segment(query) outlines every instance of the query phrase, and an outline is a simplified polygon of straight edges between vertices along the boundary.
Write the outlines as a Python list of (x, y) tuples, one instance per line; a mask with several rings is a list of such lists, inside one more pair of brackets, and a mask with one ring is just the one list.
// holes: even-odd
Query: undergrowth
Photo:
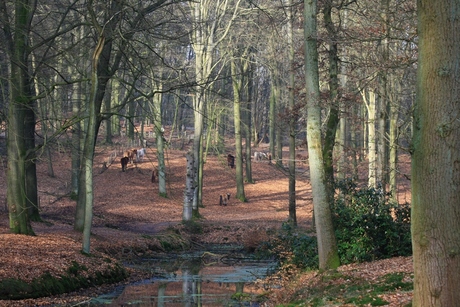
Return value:
[(400, 206), (391, 202), (389, 196), (380, 189), (368, 188), (359, 188), (352, 180), (345, 180), (338, 183), (337, 186), (340, 192), (335, 201), (332, 209), (334, 226), (340, 259), (342, 264), (371, 261), (399, 256), (411, 256), (410, 213), (410, 208), (408, 204)]
[(370, 281), (363, 279), (354, 277), (334, 271), (325, 271), (320, 273), (315, 281), (309, 284), (303, 285), (292, 294), (291, 299), (291, 303), (277, 306), (309, 306), (313, 307), (326, 306), (350, 305), (357, 306), (384, 306), (390, 304), (382, 298), (382, 294), (391, 293), (398, 291), (409, 291), (413, 290), (412, 275), (399, 272), (385, 275), (377, 279)]
[[(351, 180), (341, 181), (337, 186), (340, 192), (336, 198), (332, 208), (332, 214), (339, 255), (341, 264), (358, 263), (400, 256), (411, 256), (410, 215), (410, 205), (397, 206), (389, 201), (389, 195), (384, 194), (381, 189), (365, 188), (359, 189)], [(264, 253), (278, 258), (282, 265), (290, 264), (302, 269), (318, 269), (317, 241), (315, 236), (295, 227), (290, 223), (284, 223), (270, 242), (264, 242), (258, 249), (259, 254)]]
[(83, 288), (109, 283), (114, 283), (125, 279), (128, 275), (127, 271), (121, 266), (117, 264), (112, 267), (108, 270), (103, 272), (96, 272), (88, 276), (86, 267), (74, 261), (65, 273), (59, 276), (54, 276), (47, 272), (29, 282), (18, 279), (5, 279), (0, 281), (0, 299), (5, 300), (13, 300), (42, 297), (56, 295), (71, 292)]

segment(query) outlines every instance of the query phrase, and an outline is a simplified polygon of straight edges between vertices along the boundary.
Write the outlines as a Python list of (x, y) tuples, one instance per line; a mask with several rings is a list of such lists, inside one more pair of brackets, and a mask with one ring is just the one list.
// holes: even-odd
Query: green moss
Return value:
[(168, 196), (166, 192), (161, 192), (163, 193), (159, 193), (159, 196), (163, 198), (168, 198)]
[(88, 270), (86, 267), (74, 261), (71, 266), (67, 269), (65, 274), (56, 277), (47, 272), (29, 282), (17, 279), (6, 279), (0, 281), (0, 299), (5, 300), (13, 300), (42, 297), (61, 294), (74, 291), (82, 288), (86, 288), (103, 284), (117, 282), (126, 279), (128, 274), (124, 268), (117, 264), (113, 266), (108, 270), (103, 272), (96, 272), (94, 276), (84, 277), (80, 273)]

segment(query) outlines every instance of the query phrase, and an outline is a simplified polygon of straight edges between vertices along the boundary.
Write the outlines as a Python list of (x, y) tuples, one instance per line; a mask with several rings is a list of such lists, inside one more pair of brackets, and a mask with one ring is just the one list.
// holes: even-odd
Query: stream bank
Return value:
[(117, 306), (134, 305), (143, 306), (152, 305), (172, 307), (179, 306), (257, 306), (266, 299), (267, 287), (262, 281), (265, 277), (275, 271), (277, 264), (273, 259), (263, 260), (245, 252), (242, 246), (232, 245), (208, 245), (205, 250), (189, 251), (177, 254), (157, 255), (157, 257), (138, 259), (126, 265), (137, 270), (151, 273), (150, 277), (130, 284), (117, 287), (114, 291), (108, 292), (93, 299), (88, 302), (89, 306)]

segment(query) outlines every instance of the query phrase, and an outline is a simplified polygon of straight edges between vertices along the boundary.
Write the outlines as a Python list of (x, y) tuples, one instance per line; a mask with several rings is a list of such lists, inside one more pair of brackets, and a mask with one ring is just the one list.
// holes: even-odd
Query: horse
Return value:
[(155, 167), (152, 172), (151, 181), (153, 183), (155, 183), (157, 175), (158, 175), (158, 171)]
[(129, 158), (125, 156), (126, 157), (121, 158), (120, 162), (121, 162), (122, 169), (123, 173), (126, 169), (129, 162)]
[(226, 193), (226, 195), (220, 195), (219, 200), (219, 205), (222, 206), (227, 206), (228, 202), (230, 199), (230, 193)]
[(222, 195), (220, 195), (219, 201), (219, 205), (222, 206), (227, 206), (227, 197), (226, 197)]
[(127, 153), (127, 157), (128, 157), (130, 162), (133, 163), (134, 163), (134, 158), (135, 156), (137, 160), (137, 149), (131, 149), (133, 150), (128, 150)]
[(234, 168), (235, 166), (234, 161), (235, 163), (235, 157), (233, 155), (229, 154), (228, 153), (227, 159), (227, 163), (229, 167)]
[(137, 162), (142, 161), (143, 161), (143, 159), (145, 155), (145, 148), (140, 148), (142, 149), (137, 150)]

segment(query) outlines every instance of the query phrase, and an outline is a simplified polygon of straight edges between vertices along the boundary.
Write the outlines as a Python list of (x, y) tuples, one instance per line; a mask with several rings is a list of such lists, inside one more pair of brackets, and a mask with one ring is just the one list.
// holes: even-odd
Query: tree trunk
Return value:
[[(164, 158), (164, 147), (165, 140), (162, 119), (162, 88), (162, 83), (153, 81), (152, 86), (159, 92), (154, 95), (153, 100), (153, 106), (152, 111), (153, 117), (154, 129), (156, 136), (157, 157), (158, 163), (158, 183), (159, 195), (162, 197), (167, 197), (166, 180), (166, 170)], [(153, 78), (153, 71), (152, 76)]]
[(252, 165), (251, 161), (252, 151), (251, 132), (252, 128), (252, 117), (253, 99), (254, 79), (253, 81), (254, 73), (253, 75), (254, 69), (254, 65), (247, 62), (249, 71), (247, 73), (248, 79), (247, 96), (246, 94), (247, 100), (246, 109), (244, 113), (245, 115), (245, 152), (246, 158), (245, 162), (246, 170), (246, 182), (250, 183), (254, 183), (252, 175)]
[(328, 189), (328, 195), (333, 196), (335, 187), (334, 184), (334, 166), (333, 155), (337, 129), (339, 122), (339, 114), (338, 91), (339, 86), (338, 77), (338, 51), (336, 33), (332, 17), (332, 1), (325, 1), (323, 11), (325, 26), (327, 30), (329, 43), (328, 48), (329, 80), (328, 79), (329, 89), (329, 97), (330, 103), (329, 116), (326, 125), (326, 129), (323, 148), (323, 159), (325, 167), (325, 176)]
[(288, 0), (286, 4), (287, 4), (288, 13), (287, 32), (289, 48), (289, 68), (288, 102), (290, 110), (289, 123), (289, 181), (288, 185), (289, 189), (289, 221), (295, 226), (297, 226), (296, 211), (296, 134), (297, 115), (295, 108), (295, 67), (294, 56), (295, 56), (293, 32), (293, 15), (292, 0)]
[(460, 229), (460, 133), (459, 129), (460, 99), (459, 85), (460, 73), (458, 66), (460, 59), (460, 37), (457, 32), (460, 27), (460, 2), (456, 0), (445, 0), (435, 1), (419, 0), (418, 5), (418, 15), (419, 53), (416, 106), (414, 112), (414, 126), (412, 168), (412, 217), (411, 215), (414, 271), (414, 285), (413, 306), (458, 306), (460, 299)]
[(367, 123), (368, 157), (369, 164), (368, 179), (368, 186), (373, 188), (377, 188), (377, 176), (376, 172), (377, 156), (377, 145), (375, 124), (376, 116), (376, 101), (375, 92), (368, 90), (370, 91), (361, 90), (362, 97), (367, 108), (368, 118)]
[(340, 263), (338, 254), (329, 201), (332, 198), (327, 195), (328, 191), (326, 181), (323, 160), (321, 138), (321, 111), (320, 106), (318, 60), (317, 43), (317, 27), (316, 22), (317, 0), (304, 0), (305, 38), (305, 71), (306, 83), (307, 115), (307, 136), (311, 182), (318, 244), (319, 262), (320, 269), (334, 269), (338, 267)]
[[(71, 160), (71, 199), (77, 199), (79, 184), (79, 178), (81, 163), (81, 153), (82, 145), (81, 147), (82, 135), (81, 131), (82, 123), (79, 121), (74, 124), (72, 128), (72, 137)], [(72, 111), (74, 115), (81, 114), (81, 107), (82, 89), (82, 85), (83, 84), (79, 83), (74, 86), (73, 94), (75, 99), (72, 99)]]
[(183, 221), (188, 221), (192, 220), (193, 212), (193, 201), (195, 193), (195, 175), (196, 171), (194, 169), (195, 165), (194, 161), (194, 155), (191, 151), (186, 156), (186, 182), (184, 198), (183, 213), (182, 215)]
[[(269, 150), (272, 157), (276, 159), (276, 163), (280, 165), (282, 163), (280, 159), (283, 157), (277, 157), (275, 150), (275, 143), (277, 126), (276, 123), (276, 114), (277, 104), (279, 100), (279, 90), (278, 85), (277, 76), (273, 71), (271, 74), (271, 86), (270, 90), (269, 111), (269, 140), (270, 138)], [(263, 134), (259, 137), (264, 138)], [(259, 142), (259, 140), (256, 141)]]
[(245, 202), (246, 200), (244, 189), (243, 164), (242, 166), (242, 147), (241, 124), (241, 110), (240, 91), (242, 83), (240, 79), (242, 75), (237, 72), (235, 60), (237, 59), (232, 58), (231, 63), (231, 69), (233, 92), (234, 114), (235, 147), (235, 151), (236, 181), (236, 188), (237, 188), (235, 197), (241, 201)]
[[(346, 175), (347, 169), (347, 161), (348, 153), (346, 149), (348, 147), (347, 140), (347, 118), (344, 116), (342, 116), (339, 121), (339, 127), (337, 139), (337, 148), (336, 153), (338, 158), (337, 165), (337, 178), (339, 181), (345, 179), (347, 174)], [(342, 114), (345, 114), (345, 109), (342, 105), (340, 108)]]
[[(386, 94), (382, 93), (383, 94), (378, 95), (376, 111), (377, 111), (378, 117), (376, 121), (376, 151), (377, 155), (376, 160), (376, 187), (380, 187), (382, 191), (386, 191), (386, 185), (387, 181), (386, 179), (387, 171), (386, 173), (388, 162), (387, 155), (388, 149), (386, 140), (387, 131), (388, 131), (386, 123), (387, 123), (387, 116), (386, 107), (387, 101), (385, 97)], [(386, 81), (380, 81), (379, 87), (386, 92), (385, 87), (386, 89)]]
[(126, 120), (127, 134), (129, 140), (134, 141), (135, 139), (135, 121), (134, 123), (135, 117), (135, 103), (137, 103), (133, 100), (128, 106), (128, 116)]
[(102, 52), (105, 40), (104, 36), (101, 33), (92, 57), (92, 63), (91, 86), (89, 104), (88, 124), (86, 128), (85, 143), (82, 160), (83, 173), (85, 190), (84, 199), (85, 207), (82, 249), (82, 253), (90, 254), (90, 241), (92, 221), (93, 211), (93, 165), (94, 151), (97, 132), (97, 117), (96, 97), (98, 85), (98, 74), (97, 69), (101, 53)]
[[(192, 18), (197, 25), (191, 33), (191, 39), (195, 54), (195, 74), (196, 82), (202, 86), (196, 86), (193, 98), (194, 124), (193, 155), (194, 166), (192, 169), (196, 172), (194, 175), (196, 193), (193, 194), (198, 197), (202, 194), (199, 191), (202, 187), (199, 182), (203, 168), (202, 157), (202, 139), (204, 120), (204, 113), (206, 100), (205, 90), (203, 84), (209, 76), (211, 72), (212, 59), (212, 51), (213, 35), (209, 33), (210, 37), (206, 38), (208, 29), (205, 26), (208, 16), (206, 11), (212, 7), (208, 7), (206, 1), (199, 1), (194, 3), (190, 3)], [(198, 208), (201, 203), (201, 199), (193, 198), (193, 215), (199, 215)]]
[[(108, 84), (106, 94), (104, 98), (104, 103), (105, 111), (107, 114), (111, 113), (112, 103), (112, 87), (110, 82), (108, 82)], [(106, 120), (106, 128), (105, 126), (106, 131), (105, 140), (106, 144), (112, 144), (112, 137), (113, 133), (112, 128), (112, 117), (108, 116)]]
[[(40, 221), (38, 192), (37, 183), (36, 158), (35, 137), (36, 113), (37, 112), (35, 103), (30, 100), (26, 110), (25, 123), (25, 143), (26, 149), (25, 172), (25, 177), (26, 197), (29, 219), (32, 221)], [(31, 89), (31, 85), (29, 84), (28, 88)]]
[[(393, 98), (389, 100), (390, 105), (389, 124), (390, 124), (389, 131), (389, 185), (390, 197), (393, 203), (398, 204), (397, 185), (397, 178), (398, 146), (398, 128), (397, 121), (398, 123), (399, 110), (398, 106), (395, 102)], [(392, 81), (393, 87), (397, 88), (397, 83)], [(392, 95), (389, 96), (394, 98), (396, 94)]]
[[(340, 114), (341, 114), (339, 122), (339, 129), (336, 154), (338, 158), (337, 172), (337, 176), (338, 180), (344, 180), (347, 176), (347, 170), (349, 171), (349, 166), (347, 162), (348, 161), (350, 140), (352, 143), (354, 139), (355, 129), (350, 129), (350, 137), (349, 139), (347, 135), (347, 131), (349, 126), (348, 120), (347, 111), (346, 102), (342, 99), (340, 99), (339, 106)], [(348, 58), (348, 50), (346, 49), (342, 51), (340, 67), (340, 88), (345, 89), (348, 87), (348, 68), (347, 64), (349, 59)], [(347, 28), (348, 20), (348, 10), (343, 10), (341, 14), (342, 24), (342, 28)], [(356, 159), (356, 155), (354, 155), (353, 159)]]
[(15, 16), (14, 37), (7, 33), (11, 49), (10, 51), (11, 61), (11, 98), (8, 113), (8, 126), (7, 149), (8, 160), (7, 183), (7, 201), (9, 209), (10, 231), (17, 234), (34, 235), (30, 222), (27, 197), (28, 191), (26, 184), (26, 180), (27, 156), (33, 148), (27, 148), (31, 144), (26, 142), (26, 137), (30, 135), (26, 126), (27, 115), (30, 111), (31, 101), (30, 93), (31, 94), (28, 57), (29, 53), (28, 38), (32, 8), (30, 1), (16, 1), (15, 6)]
[[(379, 80), (380, 93), (378, 102), (379, 122), (378, 127), (379, 133), (377, 134), (378, 138), (378, 160), (379, 162), (377, 167), (378, 173), (377, 177), (378, 181), (381, 185), (383, 193), (387, 191), (388, 180), (389, 176), (388, 169), (389, 171), (389, 144), (388, 140), (389, 130), (389, 115), (390, 111), (389, 86), (390, 70), (383, 70), (379, 72), (378, 82)], [(381, 16), (383, 30), (385, 35), (383, 40), (379, 43), (380, 51), (384, 65), (384, 67), (388, 65), (390, 53), (389, 46), (390, 29), (389, 25), (390, 21), (390, 8), (389, 10), (390, 0), (381, 0), (380, 18)]]
[[(112, 81), (111, 85), (112, 91), (112, 101), (112, 105), (117, 107), (117, 109), (120, 105), (120, 98), (119, 100), (120, 94), (120, 82), (116, 79), (118, 78), (114, 78), (110, 81)], [(121, 131), (120, 116), (115, 116), (115, 118), (111, 118), (112, 128), (112, 133), (113, 133), (119, 136), (121, 135)]]

